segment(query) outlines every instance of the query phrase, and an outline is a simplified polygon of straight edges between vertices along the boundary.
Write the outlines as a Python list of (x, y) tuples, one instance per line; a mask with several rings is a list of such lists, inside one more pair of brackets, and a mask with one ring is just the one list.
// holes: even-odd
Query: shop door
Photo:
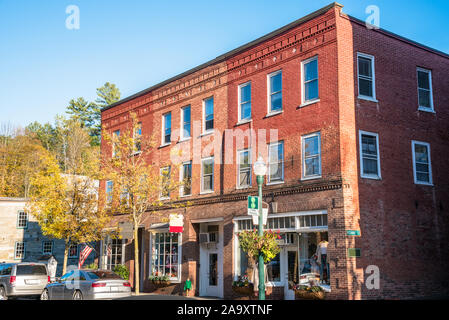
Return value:
[(209, 252), (208, 254), (207, 275), (205, 281), (206, 281), (205, 285), (206, 285), (205, 291), (207, 296), (213, 296), (217, 297), (220, 295), (219, 292), (219, 282), (218, 257), (218, 253), (216, 252)]
[(297, 249), (284, 249), (284, 257), (286, 264), (287, 269), (285, 274), (284, 289), (284, 300), (294, 300), (295, 298), (294, 291), (289, 289), (289, 284), (298, 283), (299, 281), (299, 258)]

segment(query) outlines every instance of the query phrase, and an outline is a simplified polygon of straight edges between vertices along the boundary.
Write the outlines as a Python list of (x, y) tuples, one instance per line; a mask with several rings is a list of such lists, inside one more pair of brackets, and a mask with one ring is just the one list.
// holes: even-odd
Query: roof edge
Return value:
[(155, 90), (169, 83), (180, 79), (188, 75), (212, 65), (218, 63), (222, 62), (231, 57), (241, 52), (257, 45), (269, 39), (279, 35), (295, 27), (311, 20), (325, 13), (334, 7), (344, 8), (342, 7), (344, 6), (336, 2), (330, 4), (307, 15), (286, 25), (271, 32), (252, 41), (216, 57), (213, 59), (200, 65), (168, 79), (154, 85), (150, 87), (118, 101), (101, 109), (101, 112), (108, 110), (131, 100)]

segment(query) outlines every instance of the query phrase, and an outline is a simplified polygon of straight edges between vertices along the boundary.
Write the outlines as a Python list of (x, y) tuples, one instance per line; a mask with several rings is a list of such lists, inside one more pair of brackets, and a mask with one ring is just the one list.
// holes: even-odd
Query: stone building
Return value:
[[(201, 65), (104, 108), (100, 117), (106, 129), (117, 134), (130, 124), (129, 111), (138, 114), (142, 133), (155, 136), (160, 145), (148, 160), (163, 168), (173, 166), (171, 152), (179, 147), (186, 150), (180, 164), (181, 178), (190, 177), (193, 185), (187, 190), (180, 190), (180, 200), (193, 204), (183, 209), (161, 209), (158, 215), (147, 214), (139, 231), (139, 245), (141, 249), (141, 288), (145, 291), (155, 290), (148, 278), (155, 273), (169, 275), (173, 285), (164, 292), (181, 293), (185, 279), (191, 278), (195, 295), (235, 298), (231, 282), (245, 272), (248, 262), (237, 241), (237, 232), (252, 228), (251, 217), (247, 215), (247, 196), (257, 194), (256, 180), (251, 165), (260, 153), (269, 167), (263, 190), (263, 200), (270, 205), (267, 228), (280, 231), (284, 239), (281, 252), (268, 266), (267, 298), (293, 298), (288, 282), (299, 282), (312, 271), (317, 245), (328, 239), (327, 256), (330, 268), (330, 299), (412, 298), (448, 294), (449, 276), (447, 269), (448, 252), (449, 164), (443, 156), (449, 152), (449, 81), (449, 55), (381, 29), (368, 28), (364, 22), (343, 13), (341, 5), (334, 3)], [(133, 268), (132, 240), (105, 239), (102, 248), (103, 262), (107, 268), (122, 262)], [(169, 233), (167, 224), (161, 220), (172, 212), (184, 215), (184, 233)], [(367, 285), (365, 280), (374, 272), (379, 271), (379, 287)], [(110, 192), (111, 186), (103, 180), (100, 192)], [(111, 154), (110, 148), (103, 142), (102, 154)], [(125, 221), (128, 217), (117, 215), (116, 221)]]

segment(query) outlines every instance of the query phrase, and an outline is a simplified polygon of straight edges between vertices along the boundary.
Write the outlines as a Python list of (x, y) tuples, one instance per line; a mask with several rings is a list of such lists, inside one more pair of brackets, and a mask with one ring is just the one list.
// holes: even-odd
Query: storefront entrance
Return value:
[(219, 297), (223, 297), (223, 246), (222, 225), (212, 224), (200, 224), (200, 273), (199, 277), (200, 281), (199, 285), (200, 289), (199, 295), (202, 296)]

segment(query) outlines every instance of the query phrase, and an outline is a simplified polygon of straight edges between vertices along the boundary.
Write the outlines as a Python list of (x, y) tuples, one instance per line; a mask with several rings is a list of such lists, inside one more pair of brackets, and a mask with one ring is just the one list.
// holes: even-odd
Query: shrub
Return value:
[(113, 271), (119, 275), (125, 280), (129, 280), (129, 271), (125, 265), (118, 265), (114, 267)]

